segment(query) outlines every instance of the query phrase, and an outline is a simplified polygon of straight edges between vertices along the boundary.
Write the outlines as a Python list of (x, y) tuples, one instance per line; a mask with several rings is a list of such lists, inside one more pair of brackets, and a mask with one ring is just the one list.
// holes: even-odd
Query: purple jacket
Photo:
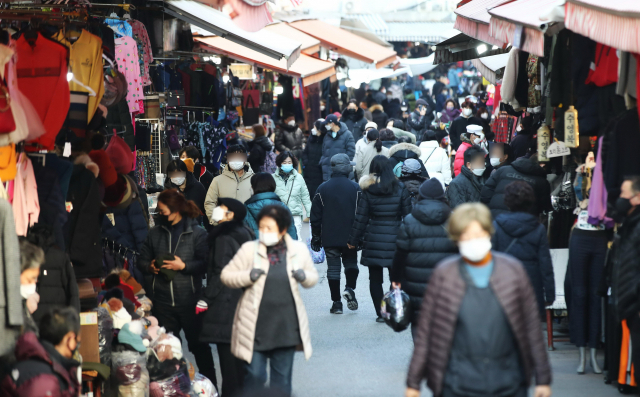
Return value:
[(596, 159), (596, 166), (593, 173), (589, 200), (588, 209), (588, 222), (593, 225), (599, 225), (604, 222), (607, 228), (612, 228), (614, 225), (614, 221), (610, 218), (606, 217), (608, 194), (604, 183), (602, 165), (602, 151), (603, 137), (600, 137)]

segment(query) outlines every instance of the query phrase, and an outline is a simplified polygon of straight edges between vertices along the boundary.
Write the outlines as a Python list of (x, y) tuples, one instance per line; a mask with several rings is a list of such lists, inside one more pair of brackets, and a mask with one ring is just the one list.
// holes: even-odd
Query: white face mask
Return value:
[(280, 240), (279, 234), (274, 232), (272, 233), (264, 233), (260, 231), (259, 234), (259, 241), (263, 243), (266, 246), (273, 246), (277, 244)]
[(26, 299), (30, 296), (36, 293), (37, 284), (33, 283), (34, 284), (21, 284), (20, 286), (20, 290), (21, 296), (25, 299)]
[(493, 157), (491, 158), (490, 159), (490, 164), (494, 167), (496, 167), (500, 165), (501, 163), (500, 158), (497, 158)]
[(516, 131), (519, 132), (523, 129), (522, 128), (519, 124), (516, 128)]
[(482, 141), (482, 139), (480, 138), (475, 138), (474, 140), (474, 144), (479, 145)]
[(473, 174), (477, 176), (482, 176), (485, 171), (486, 168), (484, 166), (483, 168), (475, 169), (472, 170)]
[(321, 105), (320, 108), (321, 111), (324, 111), (325, 110), (325, 106)]
[(484, 119), (488, 119), (488, 113), (483, 113), (482, 115), (481, 113), (481, 118)]
[(468, 108), (464, 108), (462, 111), (462, 114), (467, 117), (471, 115), (472, 111), (472, 110)]
[(240, 161), (232, 161), (228, 163), (230, 164), (229, 165), (232, 170), (237, 171), (243, 168), (244, 166), (244, 162)]
[(312, 135), (317, 136), (318, 134), (318, 132), (314, 127), (311, 131), (311, 133)]
[(215, 222), (219, 222), (225, 217), (226, 213), (226, 212), (223, 208), (219, 207), (215, 207), (212, 212), (212, 215), (211, 219)]
[(474, 262), (478, 262), (485, 258), (490, 251), (492, 247), (491, 241), (489, 237), (481, 238), (458, 242), (459, 251), (462, 256), (470, 261)]
[(174, 177), (170, 179), (172, 180), (171, 181), (174, 185), (179, 186), (180, 186), (185, 182), (186, 178), (187, 177)]
[(327, 124), (325, 127), (327, 131), (330, 131), (331, 129), (331, 125)]
[(404, 112), (408, 110), (408, 108), (406, 107), (401, 107), (401, 110)]
[(295, 126), (296, 124), (295, 120), (292, 120), (287, 123), (289, 126)]

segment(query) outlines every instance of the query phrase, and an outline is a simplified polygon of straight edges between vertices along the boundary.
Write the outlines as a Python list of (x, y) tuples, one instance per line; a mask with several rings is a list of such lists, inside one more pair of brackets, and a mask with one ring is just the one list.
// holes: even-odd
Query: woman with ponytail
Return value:
[(365, 138), (366, 146), (359, 147), (359, 151), (356, 155), (356, 173), (358, 179), (369, 174), (370, 164), (374, 157), (378, 155), (389, 156), (389, 148), (384, 147), (380, 138), (380, 134), (378, 130), (374, 128), (374, 129), (369, 129)]
[(200, 208), (192, 201), (188, 200), (175, 189), (167, 189), (158, 196), (157, 214), (155, 218), (155, 225), (149, 232), (146, 240), (142, 247), (139, 258), (139, 266), (147, 274), (145, 278), (145, 290), (154, 303), (152, 311), (161, 326), (165, 327), (167, 331), (177, 335), (183, 330), (190, 350), (194, 355), (199, 371), (216, 385), (216, 376), (211, 349), (206, 343), (200, 343), (198, 339), (200, 331), (196, 321), (196, 305), (201, 293), (203, 276), (207, 269), (208, 244), (206, 231), (199, 226), (196, 219), (201, 215)]

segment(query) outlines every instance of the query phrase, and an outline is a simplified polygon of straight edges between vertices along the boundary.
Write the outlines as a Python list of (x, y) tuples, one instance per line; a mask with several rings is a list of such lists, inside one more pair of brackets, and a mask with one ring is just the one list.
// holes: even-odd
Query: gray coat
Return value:
[(13, 349), (15, 341), (19, 334), (20, 326), (23, 325), (23, 315), (22, 298), (20, 294), (20, 256), (18, 239), (16, 233), (12, 207), (5, 199), (0, 199), (0, 255), (2, 266), (0, 270), (0, 307), (1, 311), (0, 320), (0, 355), (3, 355)]
[(484, 178), (475, 176), (471, 170), (465, 166), (463, 166), (459, 175), (453, 179), (448, 188), (446, 196), (452, 209), (461, 204), (473, 202), (480, 202), (482, 188), (484, 184)]
[(347, 154), (350, 160), (353, 160), (355, 153), (355, 142), (351, 133), (348, 129), (345, 123), (340, 122), (341, 127), (334, 139), (331, 131), (327, 131), (323, 141), (322, 152), (322, 156), (319, 163), (322, 167), (323, 175), (323, 180), (326, 181), (330, 179), (331, 173), (331, 157), (337, 154), (342, 153)]

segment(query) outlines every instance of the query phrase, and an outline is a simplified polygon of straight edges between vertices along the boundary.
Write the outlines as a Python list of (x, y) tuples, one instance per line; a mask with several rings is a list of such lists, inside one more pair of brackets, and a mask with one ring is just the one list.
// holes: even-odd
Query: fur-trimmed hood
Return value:
[(359, 185), (362, 190), (366, 190), (379, 181), (379, 178), (377, 174), (370, 174), (363, 176), (359, 181)]
[(389, 157), (395, 156), (393, 155), (397, 153), (400, 151), (405, 150), (406, 150), (410, 151), (414, 153), (418, 156), (418, 159), (421, 155), (421, 149), (417, 146), (413, 144), (404, 142), (406, 143), (400, 143), (395, 145), (390, 148), (389, 153)]
[(465, 133), (461, 133), (460, 136), (461, 142), (465, 142), (470, 144), (473, 145), (473, 144), (470, 140), (466, 132)]
[(369, 109), (372, 113), (376, 111), (376, 110), (381, 112), (385, 111), (384, 110), (383, 106), (379, 104), (374, 104), (376, 105), (372, 105)]
[(77, 156), (74, 162), (74, 164), (78, 165), (81, 164), (85, 166), (85, 168), (92, 172), (96, 178), (98, 177), (99, 173), (99, 166), (94, 162), (92, 160), (87, 154), (84, 154)]

